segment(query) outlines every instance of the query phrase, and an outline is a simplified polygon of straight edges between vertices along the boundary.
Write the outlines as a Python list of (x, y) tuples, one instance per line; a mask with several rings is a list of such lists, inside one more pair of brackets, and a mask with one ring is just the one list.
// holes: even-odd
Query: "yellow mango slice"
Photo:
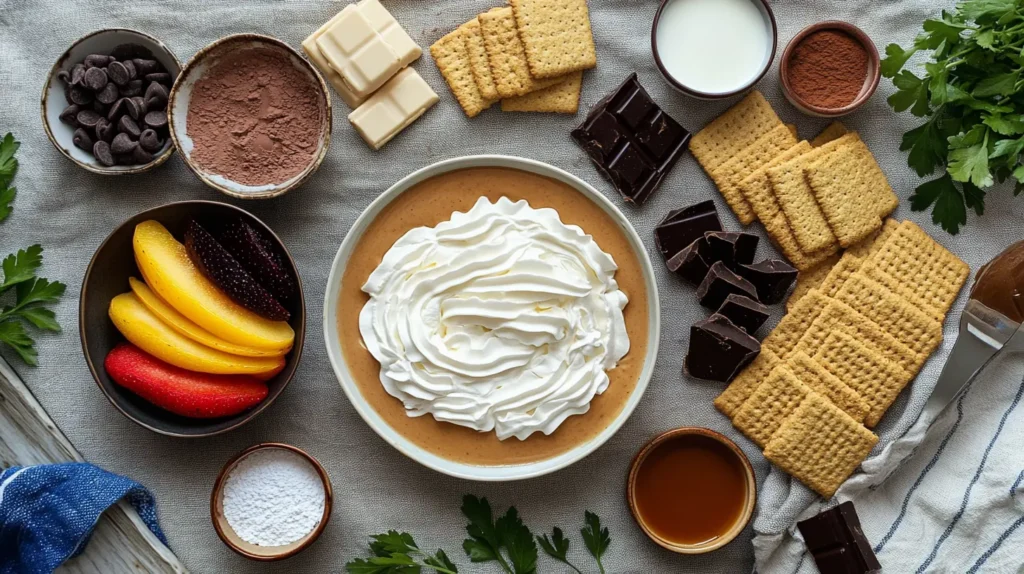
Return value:
[(180, 334), (162, 321), (143, 304), (133, 292), (117, 295), (110, 303), (109, 316), (118, 330), (133, 344), (159, 359), (176, 366), (198, 372), (217, 374), (271, 375), (282, 370), (285, 361), (283, 357), (244, 357), (230, 354), (208, 347)]
[(159, 222), (151, 220), (136, 225), (133, 241), (136, 261), (147, 284), (162, 299), (181, 314), (216, 336), (234, 345), (279, 352), (291, 349), (295, 333), (287, 322), (268, 320), (235, 303), (199, 271), (188, 257), (185, 247)]
[(217, 337), (187, 318), (165, 302), (142, 281), (135, 278), (128, 278), (132, 291), (144, 306), (170, 327), (181, 334), (197, 342), (212, 348), (231, 354), (250, 357), (256, 357), (277, 356), (286, 354), (289, 349), (278, 351), (263, 350), (233, 344)]

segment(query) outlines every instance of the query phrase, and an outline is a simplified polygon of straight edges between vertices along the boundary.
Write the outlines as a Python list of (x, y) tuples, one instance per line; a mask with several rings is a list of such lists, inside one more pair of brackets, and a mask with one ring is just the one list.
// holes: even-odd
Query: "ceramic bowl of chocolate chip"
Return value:
[(51, 142), (60, 153), (80, 167), (97, 174), (116, 175), (142, 173), (164, 163), (175, 150), (168, 131), (167, 106), (170, 89), (182, 67), (173, 53), (160, 40), (136, 30), (113, 28), (95, 31), (75, 41), (53, 64), (42, 91), (41, 106), (43, 125)]

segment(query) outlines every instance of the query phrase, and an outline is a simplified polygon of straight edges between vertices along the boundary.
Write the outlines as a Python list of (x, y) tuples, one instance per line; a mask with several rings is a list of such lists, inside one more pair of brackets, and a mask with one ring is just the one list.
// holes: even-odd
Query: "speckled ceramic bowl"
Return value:
[(173, 77), (180, 73), (181, 65), (170, 49), (157, 39), (142, 32), (120, 28), (111, 28), (92, 32), (75, 41), (57, 60), (50, 70), (43, 88), (41, 99), (42, 123), (50, 141), (59, 152), (78, 166), (91, 172), (106, 175), (120, 175), (142, 173), (164, 163), (173, 154), (174, 146), (169, 138), (165, 143), (163, 149), (154, 154), (153, 160), (146, 164), (105, 166), (91, 154), (73, 145), (72, 140), (75, 129), (59, 119), (60, 114), (69, 105), (65, 97), (65, 86), (57, 77), (58, 72), (81, 61), (89, 54), (110, 54), (116, 47), (128, 44), (138, 46), (151, 53), (153, 59), (158, 60)]
[[(169, 96), (168, 113), (171, 137), (178, 148), (185, 163), (204, 183), (227, 195), (242, 199), (262, 199), (280, 196), (304, 183), (320, 166), (329, 148), (332, 122), (332, 114), (330, 98), (326, 83), (316, 69), (295, 50), (282, 41), (268, 36), (256, 34), (237, 34), (225, 37), (210, 44), (199, 51), (188, 61), (172, 88)], [(253, 48), (269, 49), (285, 53), (296, 68), (309, 75), (321, 97), (323, 109), (320, 133), (316, 152), (310, 163), (300, 173), (281, 183), (256, 186), (246, 185), (205, 169), (192, 160), (193, 142), (188, 133), (187, 118), (193, 87), (219, 59), (234, 51)]]

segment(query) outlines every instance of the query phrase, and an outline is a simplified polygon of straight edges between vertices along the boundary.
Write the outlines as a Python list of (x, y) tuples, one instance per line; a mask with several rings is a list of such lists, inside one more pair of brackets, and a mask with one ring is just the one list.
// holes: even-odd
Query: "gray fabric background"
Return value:
[[(622, 495), (630, 457), (655, 433), (679, 425), (705, 426), (729, 434), (747, 451), (762, 481), (769, 467), (755, 447), (735, 432), (710, 403), (722, 385), (686, 380), (679, 374), (690, 324), (705, 315), (688, 287), (666, 273), (653, 247), (652, 227), (669, 209), (714, 197), (729, 228), (738, 225), (692, 157), (683, 159), (645, 207), (622, 207), (644, 239), (659, 276), (663, 311), (662, 351), (655, 376), (640, 406), (616, 437), (591, 456), (568, 469), (543, 478), (508, 484), (479, 484), (452, 479), (423, 468), (386, 445), (357, 417), (329, 369), (319, 322), (329, 264), (350, 225), (375, 196), (406, 173), (438, 160), (475, 153), (503, 153), (541, 159), (581, 176), (618, 202), (618, 198), (567, 135), (589, 107), (634, 69), (653, 97), (687, 128), (697, 129), (729, 105), (691, 100), (672, 92), (658, 75), (649, 53), (649, 31), (657, 1), (590, 0), (600, 66), (586, 74), (578, 117), (488, 112), (470, 122), (462, 115), (427, 54), (414, 65), (441, 96), (441, 103), (380, 152), (370, 151), (346, 122), (346, 107), (335, 97), (335, 132), (330, 152), (321, 169), (305, 186), (277, 200), (245, 203), (227, 199), (198, 182), (176, 157), (150, 174), (115, 178), (92, 175), (75, 167), (50, 146), (40, 125), (39, 96), (47, 69), (73, 39), (101, 27), (122, 26), (144, 30), (164, 40), (183, 62), (208, 42), (231, 33), (256, 32), (275, 36), (295, 45), (345, 4), (326, 1), (237, 1), (0, 0), (0, 132), (11, 130), (23, 142), (15, 214), (0, 226), (0, 252), (40, 242), (46, 247), (43, 273), (70, 286), (57, 311), (65, 333), (40, 337), (41, 367), (32, 370), (6, 355), (73, 443), (93, 462), (146, 483), (157, 495), (161, 520), (174, 551), (196, 572), (339, 572), (347, 559), (363, 555), (367, 535), (392, 527), (411, 531), (424, 548), (444, 547), (462, 566), (469, 565), (460, 548), (465, 522), (457, 510), (463, 493), (486, 495), (500, 509), (515, 503), (528, 524), (538, 532), (556, 525), (576, 534), (585, 508), (597, 512), (609, 526), (613, 542), (606, 560), (609, 572), (745, 572), (753, 563), (749, 528), (739, 540), (711, 556), (676, 556), (649, 543), (631, 520)], [(292, 386), (270, 410), (241, 430), (207, 440), (177, 440), (147, 432), (116, 413), (96, 387), (83, 362), (77, 332), (77, 294), (86, 264), (99, 243), (115, 226), (140, 210), (181, 199), (226, 200), (253, 211), (279, 233), (299, 263), (311, 318), (302, 365)], [(253, 443), (272, 440), (296, 444), (321, 459), (332, 476), (337, 500), (330, 525), (317, 545), (295, 558), (280, 564), (253, 564), (233, 554), (218, 540), (209, 521), (208, 498), (216, 474), (227, 458)], [(823, 19), (844, 19), (864, 28), (880, 48), (893, 41), (910, 42), (924, 19), (953, 2), (929, 0), (893, 2), (782, 0), (772, 2), (780, 28), (780, 50), (801, 27)], [(910, 213), (905, 201), (895, 215), (916, 220), (975, 268), (1021, 234), (1024, 204), (1004, 189), (989, 194), (987, 215), (954, 239), (929, 224), (926, 215)], [(893, 86), (883, 79), (878, 95), (845, 121), (867, 141), (901, 197), (907, 198), (918, 181), (897, 149), (901, 134), (915, 123), (909, 115), (894, 116), (884, 103)], [(490, 0), (385, 0), (385, 4), (425, 49), (441, 35), (497, 2)], [(905, 396), (881, 425), (886, 437), (910, 424), (952, 341), (948, 340), (918, 380), (910, 407)], [(826, 122), (802, 116), (784, 100), (778, 86), (776, 64), (759, 86), (784, 119), (797, 124), (803, 137), (813, 136)], [(779, 529), (769, 507), (759, 519), (767, 531)], [(571, 556), (589, 566), (577, 534)], [(562, 571), (542, 556), (541, 571)], [(770, 495), (779, 505), (785, 491)], [(774, 253), (765, 243), (759, 256)]]

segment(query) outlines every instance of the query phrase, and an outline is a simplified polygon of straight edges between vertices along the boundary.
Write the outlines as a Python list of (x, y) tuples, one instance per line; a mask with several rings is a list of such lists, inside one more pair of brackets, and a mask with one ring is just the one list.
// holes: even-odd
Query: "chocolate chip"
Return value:
[(134, 97), (142, 95), (143, 84), (143, 80), (131, 80), (123, 90), (121, 90), (122, 94), (127, 97)]
[(130, 138), (129, 134), (123, 133), (119, 133), (114, 138), (110, 145), (110, 150), (115, 154), (123, 154), (131, 152), (138, 144)]
[(144, 102), (140, 103), (140, 98), (127, 98), (124, 103), (124, 108), (127, 114), (129, 114), (132, 118), (137, 120), (144, 116), (144, 112), (142, 109)]
[(119, 98), (119, 91), (117, 87), (114, 83), (108, 83), (101, 91), (96, 94), (96, 100), (104, 104), (112, 104)]
[(151, 128), (161, 128), (167, 125), (167, 114), (163, 111), (154, 111), (146, 113), (144, 120), (144, 123)]
[(152, 56), (152, 54), (146, 47), (139, 44), (129, 43), (116, 46), (110, 53), (111, 56), (122, 62), (128, 60), (136, 58), (148, 58)]
[(84, 79), (86, 68), (84, 64), (79, 63), (74, 66), (71, 71), (71, 84), (77, 86), (81, 85)]
[(137, 139), (141, 136), (141, 131), (139, 126), (132, 118), (127, 115), (125, 115), (120, 118), (118, 125), (118, 130), (122, 133), (128, 134), (130, 136)]
[(110, 57), (106, 55), (96, 54), (92, 54), (85, 57), (84, 63), (87, 68), (101, 67), (100, 68), (107, 66), (110, 61)]
[(111, 122), (105, 118), (100, 118), (95, 127), (95, 131), (97, 139), (109, 142), (113, 139), (117, 132), (116, 126)]
[(169, 86), (171, 83), (171, 74), (163, 72), (156, 73), (145, 74), (145, 80), (149, 82), (157, 82)]
[(83, 150), (90, 152), (93, 150), (93, 141), (86, 130), (82, 128), (77, 128), (74, 133), (72, 140), (75, 146)]
[(146, 90), (144, 97), (147, 102), (154, 100), (166, 102), (168, 97), (168, 91), (164, 86), (154, 81), (149, 84)]
[(67, 70), (63, 70), (58, 71), (56, 75), (57, 79), (66, 85), (70, 83), (70, 74)]
[(109, 109), (109, 105), (101, 102), (97, 100), (94, 100), (91, 107), (95, 111), (100, 115), (104, 116), (108, 113)]
[(89, 68), (85, 73), (83, 85), (94, 91), (98, 91), (104, 88), (108, 82), (108, 78), (105, 69), (101, 68)]
[(116, 121), (121, 114), (125, 113), (124, 104), (128, 99), (123, 97), (114, 102), (114, 103), (109, 110), (107, 115), (107, 119), (112, 122), (116, 122)]
[(67, 96), (71, 103), (82, 105), (87, 105), (91, 103), (94, 97), (92, 92), (81, 86), (72, 86), (68, 91)]
[(147, 151), (155, 153), (156, 152), (163, 147), (163, 143), (160, 139), (155, 130), (151, 129), (146, 129), (141, 134), (139, 138), (139, 143), (141, 147)]
[(136, 164), (146, 164), (153, 160), (154, 156), (149, 152), (142, 148), (141, 146), (137, 145), (132, 152), (132, 157)]
[(135, 68), (135, 64), (133, 64), (131, 60), (129, 60), (120, 63), (124, 64), (124, 68), (128, 71), (128, 79), (133, 80), (139, 76), (139, 72)]
[(80, 110), (79, 105), (71, 104), (61, 112), (60, 117), (59, 115), (60, 120), (74, 127), (78, 127), (77, 115)]
[(128, 70), (122, 62), (111, 62), (107, 68), (107, 73), (111, 81), (119, 86), (122, 86), (128, 83), (131, 78)]
[(138, 73), (144, 75), (160, 71), (160, 65), (156, 60), (148, 59), (133, 59), (132, 61)]
[(78, 112), (76, 119), (81, 126), (88, 128), (94, 128), (101, 116), (95, 111), (90, 109), (86, 109)]

